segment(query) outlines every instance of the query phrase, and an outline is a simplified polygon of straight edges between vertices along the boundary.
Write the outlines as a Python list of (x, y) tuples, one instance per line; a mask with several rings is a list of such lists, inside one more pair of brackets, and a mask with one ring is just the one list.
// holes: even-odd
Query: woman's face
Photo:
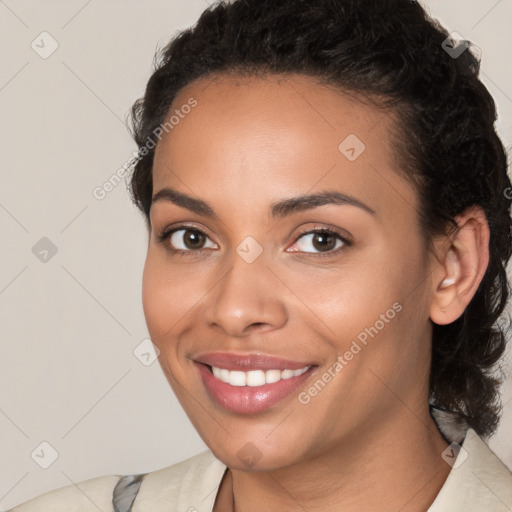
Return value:
[[(398, 175), (391, 145), (391, 116), (316, 83), (311, 78), (296, 75), (286, 78), (198, 80), (181, 91), (168, 114), (175, 116), (156, 149), (153, 171), (153, 194), (160, 194), (151, 207), (151, 232), (143, 280), (143, 306), (151, 339), (160, 351), (159, 361), (168, 380), (195, 428), (217, 457), (232, 468), (267, 470), (305, 461), (342, 445), (349, 450), (355, 440), (370, 440), (375, 429), (389, 429), (415, 420), (427, 410), (431, 326), (428, 313), (431, 293), (429, 262), (418, 223), (418, 199), (413, 188)], [(305, 373), (287, 378), (278, 370), (311, 367)], [(281, 358), (288, 362), (244, 358), (252, 354)], [(204, 362), (223, 369), (220, 374), (229, 384), (213, 375)], [(306, 196), (331, 194), (300, 203)], [(172, 234), (159, 242), (159, 234), (173, 230)], [(223, 353), (229, 357), (215, 360), (207, 357)], [(175, 198), (192, 197), (187, 203)]]

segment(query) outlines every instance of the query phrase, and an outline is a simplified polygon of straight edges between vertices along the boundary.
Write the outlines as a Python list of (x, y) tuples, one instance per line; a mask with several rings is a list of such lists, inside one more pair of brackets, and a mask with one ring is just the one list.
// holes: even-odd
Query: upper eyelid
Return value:
[(213, 241), (212, 238), (205, 229), (201, 228), (191, 225), (181, 224), (174, 227), (166, 227), (162, 229), (158, 232), (157, 237), (159, 238), (165, 235), (169, 237), (173, 234), (178, 231), (186, 230), (197, 231), (203, 234)]

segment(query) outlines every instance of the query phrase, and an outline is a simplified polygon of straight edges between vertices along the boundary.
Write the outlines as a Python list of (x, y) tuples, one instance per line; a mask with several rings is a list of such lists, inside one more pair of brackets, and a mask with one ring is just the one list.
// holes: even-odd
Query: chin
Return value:
[(222, 440), (213, 441), (210, 439), (203, 439), (216, 458), (222, 462), (231, 469), (249, 472), (272, 471), (281, 469), (299, 462), (303, 455), (297, 451), (297, 447), (304, 443), (297, 443), (292, 436), (285, 436), (285, 438), (276, 438), (271, 442), (264, 437), (272, 430), (265, 429), (265, 433), (257, 436), (251, 435), (244, 436), (240, 435), (235, 439), (227, 436)]

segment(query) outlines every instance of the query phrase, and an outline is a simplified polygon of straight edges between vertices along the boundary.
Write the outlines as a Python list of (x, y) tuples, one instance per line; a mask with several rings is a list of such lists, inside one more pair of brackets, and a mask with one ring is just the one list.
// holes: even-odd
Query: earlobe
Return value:
[[(455, 234), (442, 241), (445, 250), (437, 252), (440, 256), (433, 271), (433, 287), (430, 308), (430, 317), (433, 322), (440, 325), (445, 325), (453, 322), (460, 317), (476, 292), (487, 268), (489, 257), (489, 228), (485, 214), (481, 208), (476, 206), (468, 209), (462, 214), (456, 217), (458, 228)], [(446, 241), (449, 246), (446, 250)]]

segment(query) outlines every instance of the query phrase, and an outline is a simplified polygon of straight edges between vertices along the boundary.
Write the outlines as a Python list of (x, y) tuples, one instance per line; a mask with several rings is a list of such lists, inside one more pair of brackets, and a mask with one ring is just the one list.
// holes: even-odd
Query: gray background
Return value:
[[(148, 335), (142, 311), (141, 280), (147, 240), (142, 217), (131, 203), (123, 181), (101, 201), (94, 198), (93, 189), (100, 186), (130, 158), (136, 149), (125, 126), (125, 117), (133, 101), (143, 94), (157, 46), (162, 47), (176, 31), (193, 24), (208, 3), (204, 0), (99, 1), (75, 0), (66, 1), (0, 0), (0, 156), (1, 160), (0, 231), (2, 235), (0, 277), (0, 330), (1, 342), (0, 407), (0, 511), (46, 491), (103, 474), (124, 474), (152, 471), (188, 457), (206, 448), (177, 402), (156, 361), (147, 367), (133, 353)], [(509, 148), (512, 140), (512, 84), (510, 67), (512, 0), (430, 0), (424, 3), (433, 15), (483, 49), (482, 78), (499, 105), (499, 132)], [(500, 429), (489, 445), (512, 468), (512, 422), (512, 384), (509, 379), (503, 390), (504, 414)], [(52, 40), (39, 34), (46, 30), (58, 44), (57, 50), (44, 60), (31, 46), (32, 41), (40, 53), (51, 49)], [(46, 470), (39, 466), (51, 463), (51, 450), (40, 443), (47, 442), (58, 452), (58, 457)], [(57, 254), (40, 252), (48, 248), (47, 237), (57, 249)]]

